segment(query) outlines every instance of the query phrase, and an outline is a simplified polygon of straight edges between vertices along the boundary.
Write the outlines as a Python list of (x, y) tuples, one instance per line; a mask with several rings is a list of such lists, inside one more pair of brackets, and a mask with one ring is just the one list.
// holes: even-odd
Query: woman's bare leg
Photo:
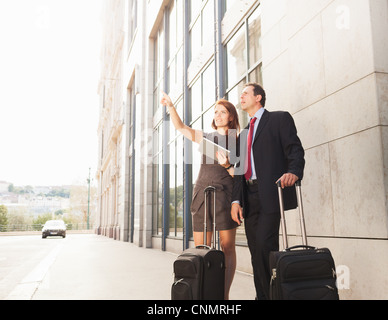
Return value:
[[(193, 232), (193, 235), (195, 246), (203, 245), (204, 243), (204, 239), (203, 232)], [(209, 246), (211, 246), (212, 234), (212, 232), (207, 232), (207, 241), (206, 245)]]
[(225, 300), (229, 300), (229, 294), (232, 283), (234, 278), (236, 267), (236, 252), (235, 247), (236, 229), (232, 229), (230, 230), (226, 230), (220, 231), (220, 236), (221, 246), (223, 251), (225, 255), (225, 263), (226, 267), (225, 272)]

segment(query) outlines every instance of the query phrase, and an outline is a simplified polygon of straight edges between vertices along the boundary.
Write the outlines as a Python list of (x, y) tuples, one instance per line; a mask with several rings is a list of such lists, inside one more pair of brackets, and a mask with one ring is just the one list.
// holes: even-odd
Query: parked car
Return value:
[(48, 236), (62, 236), (64, 239), (66, 236), (66, 225), (63, 220), (48, 220), (43, 227), (42, 232), (42, 238), (46, 238)]

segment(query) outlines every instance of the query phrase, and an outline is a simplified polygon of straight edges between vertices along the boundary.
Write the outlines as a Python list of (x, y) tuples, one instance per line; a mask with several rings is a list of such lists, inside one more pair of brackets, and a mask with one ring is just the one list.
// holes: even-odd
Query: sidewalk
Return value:
[[(113, 240), (102, 236), (92, 235), (75, 235), (66, 239), (53, 263), (32, 297), (33, 300), (159, 300), (171, 300), (171, 286), (173, 282), (173, 273), (172, 266), (178, 255), (158, 250), (140, 248), (132, 244)], [(230, 300), (253, 300), (255, 296), (252, 276), (241, 272), (236, 272), (230, 295)]]

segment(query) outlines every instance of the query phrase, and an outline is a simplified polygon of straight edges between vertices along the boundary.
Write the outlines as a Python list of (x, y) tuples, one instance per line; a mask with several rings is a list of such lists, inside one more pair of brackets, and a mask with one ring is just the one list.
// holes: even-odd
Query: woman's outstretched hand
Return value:
[(162, 97), (160, 103), (165, 106), (169, 107), (173, 107), (173, 104), (171, 99), (166, 93), (162, 91), (161, 94), (162, 92)]

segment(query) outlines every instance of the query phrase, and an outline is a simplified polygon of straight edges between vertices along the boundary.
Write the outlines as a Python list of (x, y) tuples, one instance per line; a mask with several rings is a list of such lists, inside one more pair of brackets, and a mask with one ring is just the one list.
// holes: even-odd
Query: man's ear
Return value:
[(256, 101), (261, 103), (262, 97), (262, 95), (257, 95), (256, 97)]

